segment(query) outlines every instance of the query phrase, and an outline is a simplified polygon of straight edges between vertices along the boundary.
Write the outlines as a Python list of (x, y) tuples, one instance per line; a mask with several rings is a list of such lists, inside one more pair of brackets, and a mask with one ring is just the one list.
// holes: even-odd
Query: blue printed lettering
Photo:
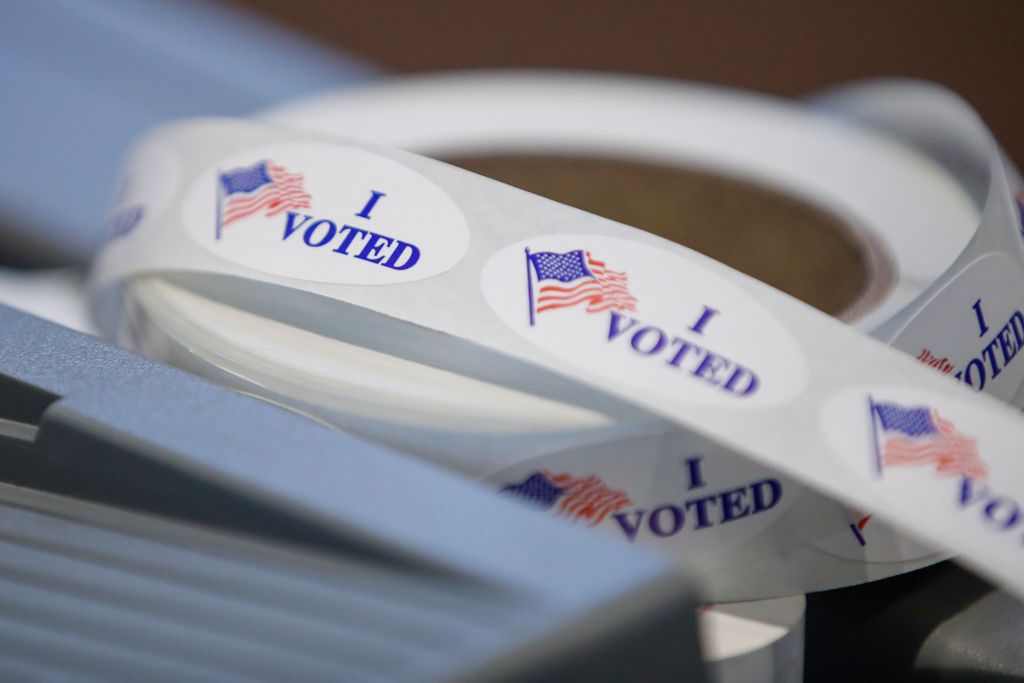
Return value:
[(689, 483), (688, 490), (705, 487), (707, 485), (702, 476), (701, 467), (702, 455), (697, 457), (689, 458), (684, 461), (687, 466)]
[[(339, 228), (334, 221), (327, 219), (316, 219), (314, 216), (287, 211), (285, 217), (283, 240), (288, 240), (293, 233), (302, 231), (302, 241), (307, 247), (317, 249), (333, 244), (331, 251), (340, 255), (351, 256), (362, 261), (382, 266), (394, 270), (406, 270), (415, 266), (421, 258), (420, 248), (407, 242), (375, 232), (362, 229), (349, 225), (343, 225)], [(367, 218), (378, 198), (384, 195), (377, 192), (364, 208)]]
[[(665, 537), (674, 535), (682, 529), (685, 519), (683, 511), (677, 506), (669, 504), (660, 506), (652, 510), (648, 519), (648, 525), (652, 533), (660, 537)], [(669, 513), (670, 518), (670, 522), (667, 528), (663, 525), (664, 517), (662, 513)]]
[[(648, 326), (641, 329), (634, 333), (631, 342), (633, 349), (644, 355), (651, 355), (659, 352), (664, 346), (666, 342), (665, 334), (657, 328)], [(654, 344), (647, 344), (645, 349), (644, 338), (652, 339), (651, 333), (653, 333)]]
[(1010, 529), (1017, 524), (1020, 518), (1020, 508), (1016, 502), (1003, 496), (999, 496), (990, 500), (984, 507), (984, 517), (999, 527), (1002, 532)]
[[(1015, 359), (1024, 343), (1024, 315), (1019, 311), (1015, 311), (1007, 321), (982, 348), (978, 356), (968, 361), (962, 370), (955, 373), (954, 377), (977, 390), (983, 391), (989, 379), (995, 379)], [(947, 372), (952, 368), (947, 359), (935, 359), (930, 352), (923, 352), (919, 359)], [(978, 302), (975, 303), (975, 309), (982, 334), (989, 329), (982, 316)], [(939, 360), (948, 365), (950, 369), (945, 369), (938, 364)]]
[(630, 318), (630, 322), (626, 327), (622, 328), (622, 321), (624, 317), (619, 313), (615, 311), (610, 311), (611, 316), (608, 337), (608, 341), (613, 341), (622, 334), (639, 323), (636, 319)]
[(299, 215), (295, 212), (289, 210), (286, 215), (286, 221), (284, 231), (283, 240), (287, 240), (291, 235), (293, 233), (302, 228), (308, 221), (312, 220), (313, 217), (309, 215), (302, 215), (302, 221), (297, 224), (295, 222)]
[[(634, 541), (636, 537), (646, 513), (645, 509), (637, 509), (626, 513), (615, 513), (613, 517), (622, 529), (629, 541)], [(632, 520), (630, 520), (628, 515), (632, 515)]]
[[(321, 219), (311, 224), (305, 231), (303, 235), (303, 241), (307, 246), (315, 248), (321, 247), (333, 240), (337, 233), (337, 227), (331, 220)], [(323, 235), (319, 239), (315, 237), (318, 228), (323, 225), (327, 227)]]
[(334, 252), (345, 255), (349, 254), (348, 250), (355, 239), (360, 239), (364, 238), (368, 235), (367, 231), (356, 228), (352, 226), (344, 225), (339, 233), (344, 234), (339, 246), (334, 249)]
[[(683, 371), (692, 377), (739, 397), (751, 395), (759, 389), (760, 382), (756, 373), (722, 355), (696, 345), (677, 336), (668, 341), (669, 335), (662, 329), (653, 325), (643, 325), (635, 318), (630, 317), (627, 324), (625, 315), (615, 311), (610, 311), (607, 340), (611, 343), (635, 328), (631, 336), (628, 348), (633, 352), (646, 357), (661, 356), (666, 366)], [(667, 350), (667, 355), (660, 355)]]
[[(679, 502), (667, 502), (651, 509), (637, 508), (615, 513), (612, 517), (627, 539), (633, 543), (643, 529), (656, 538), (669, 538), (681, 533), (689, 526), (691, 531), (697, 531), (762, 513), (775, 507), (783, 498), (783, 487), (777, 479), (763, 479), (747, 485)], [(688, 490), (706, 486), (699, 474), (700, 457), (684, 460), (690, 473), (690, 484)], [(711, 515), (717, 509), (717, 515)]]

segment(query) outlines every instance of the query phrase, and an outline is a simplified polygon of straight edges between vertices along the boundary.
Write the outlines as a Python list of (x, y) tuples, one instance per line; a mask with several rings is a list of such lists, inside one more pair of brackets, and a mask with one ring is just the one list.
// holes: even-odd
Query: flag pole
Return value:
[(216, 173), (216, 185), (217, 189), (216, 200), (216, 209), (215, 238), (219, 241), (221, 237), (222, 201), (222, 181), (219, 169)]
[[(849, 523), (849, 527), (854, 535), (858, 542), (862, 547), (867, 545), (866, 540), (861, 532), (858, 522)], [(862, 519), (868, 519), (868, 517)]]
[(532, 287), (532, 279), (530, 269), (530, 251), (528, 247), (524, 249), (525, 253), (525, 257), (528, 295), (529, 313), (529, 322), (531, 327), (535, 325), (535, 311)]
[(868, 398), (868, 402), (871, 419), (872, 440), (874, 448), (875, 461), (876, 469), (876, 473), (879, 478), (882, 476), (882, 459), (881, 450), (878, 438), (877, 419), (877, 412), (875, 409), (875, 405), (873, 398), (869, 393)]

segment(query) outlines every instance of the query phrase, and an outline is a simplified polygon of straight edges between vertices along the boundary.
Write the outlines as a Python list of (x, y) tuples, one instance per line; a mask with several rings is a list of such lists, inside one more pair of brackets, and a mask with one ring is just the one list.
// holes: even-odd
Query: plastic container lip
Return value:
[[(536, 74), (465, 74), (407, 80), (313, 99), (266, 113), (263, 117), (288, 125), (364, 138), (434, 156), (514, 150), (615, 156), (689, 167), (711, 167), (821, 204), (882, 240), (898, 259), (897, 280), (886, 300), (857, 325), (868, 330), (897, 310), (944, 271), (966, 244), (977, 225), (978, 213), (960, 187), (936, 164), (901, 145), (791, 105), (720, 90), (638, 79)], [(616, 418), (385, 355), (246, 314), (149, 276), (126, 284), (126, 295), (154, 327), (201, 358), (275, 392), (348, 415), (360, 415), (428, 428), (510, 432), (592, 428), (614, 422)], [(924, 255), (914, 246), (923, 230), (943, 248)]]

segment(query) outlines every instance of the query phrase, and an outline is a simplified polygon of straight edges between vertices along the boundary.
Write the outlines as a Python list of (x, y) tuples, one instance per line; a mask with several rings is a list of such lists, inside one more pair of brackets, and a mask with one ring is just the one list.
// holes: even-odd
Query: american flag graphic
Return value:
[(261, 161), (251, 166), (233, 169), (220, 174), (218, 180), (218, 207), (217, 236), (218, 240), (222, 229), (237, 221), (262, 211), (267, 218), (288, 210), (310, 208), (311, 196), (305, 191), (302, 173), (290, 173), (282, 166), (270, 161)]
[(952, 422), (941, 417), (938, 412), (927, 407), (905, 407), (892, 403), (870, 403), (876, 420), (875, 430), (879, 472), (888, 467), (934, 465), (939, 476), (967, 476), (984, 479), (988, 473), (987, 465), (980, 458), (975, 439), (958, 432)]
[[(627, 273), (608, 269), (604, 261), (597, 260), (587, 251), (578, 249), (564, 253), (548, 252), (527, 253), (528, 265), (528, 287), (531, 298), (531, 325), (534, 312), (538, 314), (549, 310), (570, 307), (586, 303), (586, 313), (597, 313), (612, 309), (620, 311), (634, 311), (638, 300), (628, 290), (628, 278)], [(540, 286), (535, 301), (533, 299), (530, 265)], [(543, 281), (555, 281), (550, 284)]]
[(576, 477), (566, 473), (556, 474), (546, 471), (539, 471), (531, 474), (520, 483), (507, 485), (500, 490), (544, 509), (554, 509), (560, 514), (575, 520), (587, 520), (590, 527), (599, 524), (609, 515), (631, 505), (632, 501), (624, 491), (609, 488), (598, 475), (591, 475)]

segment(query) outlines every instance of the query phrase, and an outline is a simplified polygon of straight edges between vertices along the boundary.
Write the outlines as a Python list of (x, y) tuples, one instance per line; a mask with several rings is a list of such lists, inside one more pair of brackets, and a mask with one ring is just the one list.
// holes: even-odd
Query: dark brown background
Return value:
[(243, 4), (386, 68), (405, 72), (478, 67), (552, 67), (596, 69), (677, 77), (794, 96), (845, 80), (883, 76), (910, 76), (934, 80), (955, 89), (978, 108), (1015, 160), (1024, 161), (1024, 116), (1019, 95), (1024, 64), (1024, 0), (876, 0), (846, 1), (660, 0), (647, 2), (614, 0), (381, 0), (366, 2), (236, 0)]

